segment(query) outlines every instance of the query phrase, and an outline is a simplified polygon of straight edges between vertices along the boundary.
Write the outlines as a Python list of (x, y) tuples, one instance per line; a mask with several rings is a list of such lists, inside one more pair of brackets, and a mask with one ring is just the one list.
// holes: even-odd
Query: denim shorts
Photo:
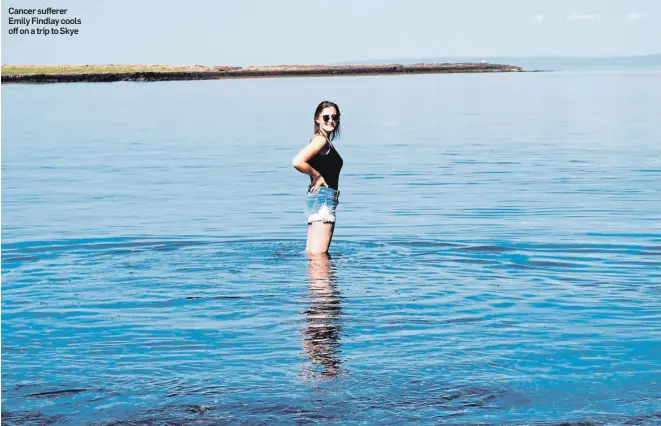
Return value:
[(331, 188), (322, 186), (314, 193), (308, 191), (305, 200), (305, 212), (308, 224), (313, 222), (334, 223), (336, 220), (335, 216), (337, 206), (339, 202), (339, 191)]

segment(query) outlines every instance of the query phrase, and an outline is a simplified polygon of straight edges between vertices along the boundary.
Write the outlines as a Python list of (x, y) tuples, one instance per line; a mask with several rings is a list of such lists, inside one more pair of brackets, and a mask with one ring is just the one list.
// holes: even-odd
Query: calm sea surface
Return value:
[[(651, 425), (661, 420), (661, 70), (634, 71), (267, 79), (178, 82), (2, 86), (2, 419), (4, 424), (403, 424), (542, 424), (577, 423)], [(313, 108), (326, 98), (341, 105), (343, 133), (336, 145), (344, 159), (337, 227), (329, 259), (304, 255), (306, 227), (302, 204), (308, 178), (292, 169), (291, 159), (311, 136)]]

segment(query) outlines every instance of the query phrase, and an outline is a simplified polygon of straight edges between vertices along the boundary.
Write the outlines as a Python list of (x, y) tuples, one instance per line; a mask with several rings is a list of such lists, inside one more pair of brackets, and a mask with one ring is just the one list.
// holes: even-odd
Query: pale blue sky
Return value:
[[(613, 56), (661, 53), (661, 0), (340, 0), (324, 1), (300, 0), (238, 0), (234, 1), (190, 0), (2, 0), (2, 63), (7, 64), (93, 64), (116, 63), (230, 65), (319, 64), (372, 59), (401, 58), (483, 56)], [(68, 8), (67, 16), (82, 19), (78, 36), (14, 36), (8, 34), (8, 7), (44, 8), (49, 6)]]

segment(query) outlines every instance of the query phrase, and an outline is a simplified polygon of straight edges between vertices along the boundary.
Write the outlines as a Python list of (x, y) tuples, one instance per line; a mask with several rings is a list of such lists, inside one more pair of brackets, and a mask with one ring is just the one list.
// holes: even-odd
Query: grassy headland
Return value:
[(361, 75), (440, 73), (521, 72), (523, 70), (518, 66), (478, 63), (437, 63), (404, 65), (397, 64), (377, 65), (339, 65), (335, 66), (311, 65), (254, 66), (248, 67), (214, 66), (122, 65), (68, 65), (50, 66), (28, 65), (2, 65), (2, 83), (38, 83), (83, 82), (140, 81), (184, 80), (199, 80), (229, 78), (279, 77), (306, 76)]

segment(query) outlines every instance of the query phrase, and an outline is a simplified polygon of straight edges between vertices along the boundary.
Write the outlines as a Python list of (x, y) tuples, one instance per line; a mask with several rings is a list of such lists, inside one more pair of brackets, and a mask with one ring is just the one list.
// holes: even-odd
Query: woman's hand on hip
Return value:
[(316, 176), (318, 177), (312, 179), (312, 185), (310, 189), (310, 192), (316, 192), (320, 189), (319, 188), (323, 186), (328, 187), (327, 183), (321, 175)]

